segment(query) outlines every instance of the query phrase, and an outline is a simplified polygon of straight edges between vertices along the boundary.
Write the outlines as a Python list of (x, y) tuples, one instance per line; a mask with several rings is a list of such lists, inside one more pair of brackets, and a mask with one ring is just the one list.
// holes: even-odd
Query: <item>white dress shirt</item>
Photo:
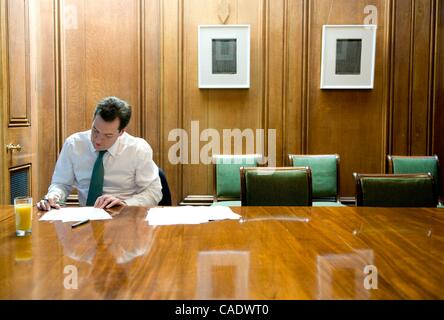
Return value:
[[(127, 205), (142, 206), (157, 205), (162, 197), (159, 169), (152, 159), (153, 152), (151, 147), (144, 139), (135, 137), (125, 132), (116, 141), (107, 151), (103, 158), (104, 173), (103, 194), (109, 194), (125, 201)], [(99, 152), (95, 150), (91, 141), (91, 130), (82, 132), (76, 133), (67, 138), (57, 161), (51, 184), (48, 191), (48, 195), (58, 194), (63, 202), (70, 193), (73, 186), (78, 189), (80, 206), (84, 206), (87, 198), (93, 167)]]

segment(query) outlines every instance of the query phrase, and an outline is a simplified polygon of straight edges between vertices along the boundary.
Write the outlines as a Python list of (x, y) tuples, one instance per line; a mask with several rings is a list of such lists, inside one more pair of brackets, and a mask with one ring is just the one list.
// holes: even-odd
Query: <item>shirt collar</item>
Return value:
[(114, 157), (117, 155), (119, 149), (120, 143), (120, 142), (122, 135), (120, 135), (112, 146), (107, 150), (110, 155)]

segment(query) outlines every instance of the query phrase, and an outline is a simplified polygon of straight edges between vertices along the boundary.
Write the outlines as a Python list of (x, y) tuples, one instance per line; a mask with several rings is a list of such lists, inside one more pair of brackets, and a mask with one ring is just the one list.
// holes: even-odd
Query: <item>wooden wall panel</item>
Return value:
[[(284, 129), (286, 124), (284, 103), (285, 99), (284, 95), (286, 68), (287, 66), (283, 63), (287, 63), (286, 54), (287, 45), (285, 28), (286, 29), (287, 18), (286, 9), (287, 1), (267, 1), (266, 16), (266, 25), (265, 52), (266, 60), (265, 69), (266, 81), (264, 85), (265, 89), (265, 122), (264, 129), (276, 129), (276, 165), (281, 167), (284, 163), (283, 150), (283, 140), (285, 133)], [(267, 141), (268, 146), (273, 141)]]
[[(0, 70), (3, 72), (0, 72), (0, 126), (5, 128), (6, 124), (5, 116), (6, 114), (6, 90), (7, 74), (2, 70), (5, 70), (6, 58), (6, 49), (7, 45), (6, 30), (6, 21), (2, 18), (0, 21)], [(6, 203), (7, 194), (6, 187), (6, 177), (5, 173), (7, 169), (6, 164), (6, 157), (7, 153), (5, 148), (1, 147), (0, 150), (0, 204)], [(5, 133), (3, 129), (0, 129), (0, 145), (2, 146), (6, 144), (5, 139)], [(0, 1), (0, 17), (6, 16), (4, 3)]]
[[(59, 16), (59, 25), (57, 26), (60, 30), (59, 46), (61, 83), (60, 82), (61, 104), (61, 108), (58, 120), (61, 126), (60, 132), (61, 136), (59, 147), (59, 152), (64, 140), (71, 134), (78, 131), (83, 131), (89, 128), (91, 123), (93, 106), (89, 105), (87, 101), (88, 96), (87, 83), (86, 58), (85, 19), (85, 1), (73, 0), (66, 0), (60, 3), (60, 11), (55, 13)], [(65, 10), (72, 13), (68, 22), (64, 14)]]
[(410, 155), (424, 155), (429, 153), (431, 149), (431, 144), (429, 143), (431, 123), (429, 119), (432, 108), (430, 99), (432, 94), (430, 76), (431, 71), (430, 64), (433, 63), (431, 53), (433, 50), (433, 40), (431, 37), (431, 25), (433, 25), (432, 8), (432, 2), (428, 0), (416, 0), (414, 3), (414, 25), (413, 34), (414, 44), (412, 58), (413, 63), (412, 96), (412, 111), (411, 140)]
[(307, 69), (304, 63), (306, 56), (307, 42), (305, 38), (305, 32), (308, 29), (303, 27), (306, 22), (307, 5), (305, 1), (301, 0), (297, 1), (286, 1), (286, 8), (285, 12), (286, 18), (286, 23), (284, 26), (286, 29), (285, 40), (284, 62), (284, 115), (285, 113), (284, 122), (285, 128), (283, 134), (284, 141), (282, 150), (285, 161), (288, 153), (294, 154), (303, 153), (303, 140), (305, 128), (305, 121), (303, 121), (305, 113), (304, 107), (306, 98), (305, 92), (306, 88), (306, 83), (305, 78)]
[(141, 108), (142, 128), (143, 135), (150, 144), (153, 149), (154, 155), (154, 159), (156, 163), (160, 163), (161, 153), (161, 134), (162, 122), (160, 116), (161, 78), (161, 59), (160, 55), (161, 37), (161, 4), (159, 0), (154, 1), (142, 1), (142, 15), (141, 19), (142, 23), (142, 53), (143, 57), (142, 70), (142, 81), (141, 86), (143, 103)]
[[(436, 45), (435, 56), (436, 60), (435, 69), (435, 105), (436, 107), (434, 121), (434, 135), (433, 152), (439, 156), (441, 163), (441, 181), (444, 181), (444, 141), (443, 137), (444, 129), (444, 5), (441, 0), (437, 2), (436, 15), (437, 20), (436, 23)], [(443, 194), (444, 190), (441, 190), (441, 194)]]
[(161, 146), (160, 165), (165, 169), (172, 194), (172, 199), (174, 203), (181, 201), (182, 189), (182, 166), (172, 164), (168, 159), (168, 151), (173, 142), (168, 142), (168, 136), (170, 131), (178, 128), (183, 128), (181, 123), (183, 108), (183, 86), (182, 82), (183, 70), (182, 56), (183, 34), (182, 24), (183, 14), (183, 1), (179, 0), (162, 0), (161, 17), (161, 77), (161, 82), (160, 139)]
[(36, 161), (36, 166), (37, 170), (33, 170), (34, 179), (37, 199), (46, 194), (48, 185), (51, 180), (57, 156), (57, 132), (56, 117), (58, 110), (56, 76), (57, 62), (55, 54), (55, 32), (54, 28), (56, 15), (55, 12), (56, 7), (54, 0), (41, 0), (37, 1), (32, 1), (32, 7), (30, 11), (32, 24), (31, 48), (32, 56), (32, 66), (31, 79), (33, 95), (32, 103), (36, 121), (33, 125), (35, 134), (32, 137), (36, 140), (33, 144), (37, 146)]
[(411, 119), (410, 115), (411, 87), (411, 67), (412, 37), (411, 37), (413, 25), (412, 8), (412, 0), (397, 0), (395, 4), (394, 29), (394, 39), (393, 44), (394, 56), (393, 63), (395, 72), (394, 73), (392, 101), (392, 128), (393, 132), (391, 144), (391, 153), (396, 155), (409, 154), (410, 129)]
[(140, 43), (140, 1), (100, 0), (91, 1), (75, 0), (61, 0), (61, 35), (62, 107), (62, 133), (63, 139), (75, 132), (90, 129), (94, 108), (99, 100), (107, 96), (117, 96), (129, 102), (133, 107), (133, 117), (129, 126), (129, 133), (136, 135), (141, 135), (140, 108), (141, 104), (140, 97)]
[(8, 19), (7, 17), (8, 33), (8, 49), (10, 53), (8, 57), (9, 66), (9, 103), (8, 122), (9, 126), (30, 126), (31, 114), (29, 84), (29, 78), (30, 74), (29, 65), (29, 46), (28, 31), (29, 27), (28, 6), (28, 1), (20, 0), (22, 1), (7, 1)]
[[(207, 141), (192, 144), (193, 139), (199, 141), (200, 133), (207, 128), (216, 129), (220, 134), (223, 153), (223, 129), (276, 129), (277, 165), (286, 164), (287, 153), (338, 153), (341, 157), (341, 178), (342, 196), (354, 196), (352, 172), (376, 173), (385, 171), (386, 153), (419, 155), (434, 152), (444, 159), (444, 144), (440, 138), (444, 124), (443, 53), (436, 46), (443, 47), (443, 6), (439, 0), (158, 0), (45, 0), (39, 6), (43, 17), (39, 26), (42, 44), (37, 47), (36, 77), (37, 85), (36, 105), (42, 110), (39, 114), (39, 152), (48, 152), (52, 157), (69, 134), (90, 128), (95, 103), (104, 96), (117, 95), (129, 101), (134, 106), (134, 117), (130, 126), (130, 133), (146, 138), (153, 148), (155, 161), (166, 171), (175, 203), (192, 194), (211, 194), (213, 182), (212, 166), (200, 163), (200, 159), (190, 157), (194, 151), (198, 153)], [(374, 90), (319, 90), (321, 54), (322, 24), (362, 24), (367, 15), (363, 9), (369, 5), (377, 6), (378, 14), (377, 49)], [(199, 24), (221, 24), (218, 14), (219, 6), (225, 4), (230, 8), (226, 24), (251, 24), (251, 88), (244, 90), (211, 90), (198, 88), (197, 28)], [(170, 131), (182, 128), (188, 133), (188, 164), (172, 164), (168, 158), (169, 150), (177, 141), (167, 141)], [(54, 163), (49, 163), (39, 186), (47, 185)], [(55, 147), (49, 142), (51, 132), (55, 132), (58, 140)], [(191, 124), (199, 122), (196, 137), (192, 136)], [(44, 113), (51, 114), (48, 127), (44, 125)], [(21, 71), (16, 76), (27, 76)]]
[[(3, 104), (4, 122), (2, 128), (4, 136), (2, 148), (6, 148), (6, 144), (20, 145), (21, 149), (4, 153), (2, 172), (4, 186), (3, 190), (5, 203), (10, 203), (10, 187), (9, 183), (10, 173), (19, 167), (26, 167), (31, 169), (34, 164), (36, 153), (31, 124), (34, 124), (34, 114), (31, 102), (31, 80), (30, 55), (29, 0), (3, 1), (0, 5), (2, 28), (2, 44), (3, 50), (2, 61), (3, 91), (2, 100)], [(30, 176), (29, 195), (35, 196), (35, 184), (32, 176)]]
[(393, 120), (393, 141), (392, 154), (411, 155), (424, 155), (430, 152), (431, 145), (429, 141), (431, 133), (430, 117), (432, 112), (431, 87), (433, 83), (429, 80), (434, 69), (430, 69), (433, 47), (432, 35), (433, 19), (433, 1), (421, 0), (414, 1), (408, 0), (396, 0), (394, 36), (393, 40), (395, 48), (393, 61), (395, 65), (394, 71)]
[(320, 68), (322, 41), (322, 25), (327, 24), (362, 24), (365, 18), (364, 9), (369, 3), (365, 1), (325, 1), (310, 1), (311, 19), (309, 33), (309, 76), (308, 80), (309, 90), (308, 94), (307, 137), (307, 153), (314, 154), (338, 153), (341, 157), (341, 190), (343, 195), (353, 195), (354, 189), (353, 172), (384, 172), (383, 159), (385, 155), (385, 115), (386, 111), (383, 99), (384, 93), (384, 66), (387, 62), (383, 60), (386, 45), (384, 41), (385, 22), (385, 1), (372, 1), (378, 9), (378, 22), (375, 69), (375, 85), (373, 90), (320, 90)]
[(397, 0), (394, 15), (395, 23), (393, 41), (395, 49), (393, 62), (395, 66), (393, 71), (394, 77), (392, 102), (393, 106), (392, 121), (392, 146), (389, 150), (390, 154), (411, 155), (423, 155), (431, 153), (432, 147), (434, 101), (433, 102), (434, 71), (435, 31), (435, 7), (436, 1), (425, 1)]
[[(189, 133), (189, 160), (190, 164), (184, 166), (183, 177), (183, 195), (194, 194), (212, 194), (212, 166), (194, 163), (200, 161), (193, 155), (199, 155), (200, 147), (205, 146), (205, 142), (191, 144), (191, 140), (199, 140), (200, 132), (208, 128), (216, 129), (219, 133), (221, 138), (221, 152), (223, 152), (223, 129), (250, 129), (254, 130), (262, 127), (263, 113), (263, 68), (262, 61), (264, 48), (262, 44), (264, 5), (263, 1), (249, 0), (227, 1), (230, 9), (230, 15), (226, 24), (251, 24), (251, 48), (250, 52), (251, 66), (250, 74), (251, 86), (249, 90), (218, 90), (198, 89), (197, 84), (198, 65), (197, 60), (197, 32), (199, 24), (220, 24), (217, 12), (218, 1), (202, 1), (195, 0), (184, 2), (183, 23), (183, 114), (182, 126)], [(191, 135), (191, 121), (199, 121), (199, 132), (195, 139)]]

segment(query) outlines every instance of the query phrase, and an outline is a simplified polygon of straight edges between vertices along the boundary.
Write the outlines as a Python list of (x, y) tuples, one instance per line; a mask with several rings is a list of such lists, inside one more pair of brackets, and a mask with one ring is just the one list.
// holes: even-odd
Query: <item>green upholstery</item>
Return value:
[(245, 178), (245, 205), (252, 206), (312, 206), (311, 191), (311, 184), (310, 184), (307, 171), (299, 170), (289, 170), (287, 171), (276, 171), (265, 174), (255, 171), (245, 171)]
[(237, 207), (241, 206), (241, 201), (222, 201), (218, 202), (214, 202), (211, 206), (222, 206), (233, 207)]
[(438, 187), (439, 183), (438, 160), (434, 157), (400, 157), (392, 156), (393, 174), (403, 174), (426, 173), (431, 173), (435, 180)]
[(392, 178), (382, 177), (360, 177), (362, 192), (362, 205), (372, 207), (436, 207), (437, 201), (435, 194), (433, 179), (431, 177), (417, 178), (401, 178), (397, 177)]
[(257, 167), (258, 162), (261, 157), (257, 155), (244, 155), (226, 156), (220, 155), (214, 157), (215, 161), (216, 169), (216, 197), (229, 197), (236, 198), (240, 199), (240, 167), (246, 166), (251, 167)]
[(312, 172), (313, 194), (313, 199), (324, 198), (336, 198), (338, 193), (337, 186), (337, 160), (336, 155), (307, 156), (302, 156), (292, 155), (292, 166), (307, 166), (311, 168)]

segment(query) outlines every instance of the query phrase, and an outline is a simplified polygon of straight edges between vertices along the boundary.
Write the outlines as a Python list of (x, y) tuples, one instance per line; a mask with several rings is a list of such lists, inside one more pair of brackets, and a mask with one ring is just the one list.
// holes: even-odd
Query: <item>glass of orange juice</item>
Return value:
[(32, 232), (32, 197), (18, 197), (14, 199), (14, 205), (16, 225), (16, 236), (24, 236)]

